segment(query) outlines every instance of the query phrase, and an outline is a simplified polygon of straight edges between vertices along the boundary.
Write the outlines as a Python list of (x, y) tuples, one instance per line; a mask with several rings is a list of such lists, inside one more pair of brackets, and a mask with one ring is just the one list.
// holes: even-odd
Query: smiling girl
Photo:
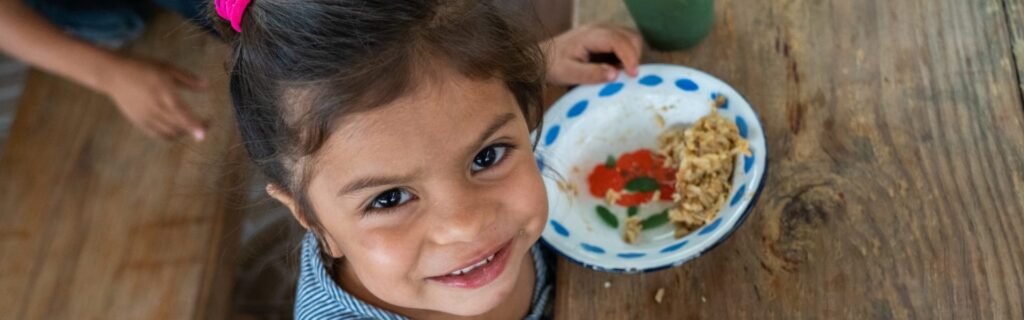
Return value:
[(571, 31), (549, 42), (547, 62), (537, 41), (496, 4), (486, 1), (243, 0), (214, 3), (234, 47), (229, 87), (242, 140), (253, 161), (268, 178), (267, 193), (288, 207), (308, 233), (304, 241), (295, 311), (296, 319), (351, 318), (468, 318), (499, 319), (543, 317), (552, 294), (551, 274), (536, 243), (547, 221), (547, 203), (543, 184), (532, 151), (530, 131), (539, 127), (543, 110), (541, 99), (546, 69), (558, 83), (604, 81), (612, 66), (587, 64), (583, 58), (591, 51), (615, 52), (633, 75), (638, 61), (639, 39), (633, 32), (611, 27), (588, 27)]

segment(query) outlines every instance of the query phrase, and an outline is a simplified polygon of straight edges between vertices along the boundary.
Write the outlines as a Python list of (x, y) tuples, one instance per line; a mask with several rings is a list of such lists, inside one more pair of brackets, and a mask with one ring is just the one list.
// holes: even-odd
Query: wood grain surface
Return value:
[(205, 141), (198, 143), (183, 139), (172, 143), (147, 138), (131, 126), (107, 98), (57, 77), (37, 71), (31, 71), (8, 144), (0, 158), (0, 293), (0, 319), (168, 319), (225, 318), (229, 312), (234, 250), (238, 244), (240, 180), (238, 143), (228, 104), (223, 58), (228, 51), (224, 44), (172, 15), (159, 15), (144, 36), (125, 50), (134, 55), (167, 61), (212, 79), (208, 94), (185, 93), (183, 98), (197, 113), (212, 121)]
[[(1021, 78), (1024, 55), (1024, 9), (1021, 0), (870, 0), (860, 1), (818, 0), (717, 0), (715, 25), (709, 37), (696, 48), (671, 53), (646, 51), (644, 61), (680, 64), (704, 70), (735, 86), (761, 115), (768, 139), (770, 164), (766, 187), (750, 218), (721, 246), (682, 267), (641, 275), (615, 275), (587, 270), (563, 259), (559, 263), (555, 311), (559, 319), (1024, 319), (1024, 133)], [(578, 0), (575, 23), (607, 22), (633, 26), (621, 0)], [(659, 287), (666, 290), (664, 302), (656, 304), (654, 297)]]
[(1021, 99), (1024, 103), (1024, 0), (1003, 0), (1003, 3), (1006, 16), (1006, 20), (1010, 25), (1010, 29), (1011, 45), (1013, 49), (1013, 56), (1017, 71), (1018, 79), (1022, 93)]

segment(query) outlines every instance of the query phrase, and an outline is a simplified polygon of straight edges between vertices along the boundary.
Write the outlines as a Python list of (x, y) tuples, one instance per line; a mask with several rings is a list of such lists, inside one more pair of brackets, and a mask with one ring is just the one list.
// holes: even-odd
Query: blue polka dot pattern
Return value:
[(746, 185), (741, 185), (734, 196), (730, 202), (730, 206), (734, 206), (738, 203), (739, 203), (743, 196), (746, 190)]
[(543, 160), (539, 157), (537, 157), (535, 158), (537, 166), (540, 171), (542, 171), (546, 168), (545, 167)]
[(676, 81), (675, 84), (677, 87), (685, 91), (696, 91), (700, 88), (699, 87), (695, 82), (689, 79), (684, 78)]
[(638, 81), (641, 85), (650, 86), (655, 86), (663, 82), (662, 78), (656, 75), (648, 75), (638, 80)]
[(699, 231), (698, 235), (702, 236), (710, 233), (714, 231), (721, 224), (722, 218), (717, 219), (711, 223), (705, 226)]
[(624, 84), (620, 82), (614, 82), (606, 85), (602, 88), (598, 94), (601, 97), (608, 97), (613, 95), (619, 92), (624, 86)]
[(754, 164), (754, 159), (753, 154), (750, 156), (744, 156), (744, 173), (749, 173), (749, 172), (752, 168)]
[(688, 242), (689, 241), (682, 241), (682, 242), (668, 246), (660, 250), (660, 253), (669, 253), (677, 250), (685, 246)]
[(740, 136), (744, 138), (748, 138), (747, 133), (748, 135), (748, 129), (746, 123), (741, 116), (736, 116), (735, 121), (736, 124), (738, 128)]
[(601, 247), (581, 242), (580, 244), (583, 249), (590, 252), (598, 254), (604, 254), (605, 250)]
[(621, 253), (617, 254), (618, 257), (627, 259), (631, 259), (643, 257), (646, 255), (644, 253), (634, 252), (630, 252), (628, 253)]
[(572, 118), (578, 116), (584, 112), (587, 108), (589, 103), (588, 104), (588, 100), (583, 100), (576, 103), (576, 104), (571, 107), (567, 113), (567, 118)]
[(556, 233), (562, 236), (567, 237), (569, 236), (569, 231), (562, 225), (555, 220), (551, 220), (550, 223)]
[(555, 141), (558, 136), (560, 129), (560, 125), (556, 125), (550, 128), (549, 128), (545, 137), (545, 143), (546, 145), (550, 145)]

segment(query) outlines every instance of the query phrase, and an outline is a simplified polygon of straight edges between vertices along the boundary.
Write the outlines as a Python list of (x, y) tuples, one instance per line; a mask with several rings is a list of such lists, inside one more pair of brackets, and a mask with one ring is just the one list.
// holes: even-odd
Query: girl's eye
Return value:
[(377, 210), (394, 208), (412, 200), (412, 194), (405, 190), (396, 188), (388, 190), (376, 196), (372, 201), (369, 207), (370, 210)]
[(474, 158), (471, 167), (471, 171), (475, 173), (476, 172), (482, 171), (499, 163), (502, 161), (509, 147), (508, 145), (502, 145), (492, 145), (485, 148), (478, 153)]

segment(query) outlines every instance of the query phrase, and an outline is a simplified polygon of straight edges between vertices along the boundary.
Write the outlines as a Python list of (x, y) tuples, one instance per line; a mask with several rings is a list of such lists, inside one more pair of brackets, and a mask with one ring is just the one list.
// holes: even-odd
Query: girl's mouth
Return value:
[(474, 289), (484, 286), (492, 282), (503, 273), (508, 262), (509, 252), (515, 238), (504, 244), (495, 251), (484, 257), (477, 259), (461, 268), (444, 275), (427, 278), (429, 280), (435, 281), (444, 285), (461, 288)]

